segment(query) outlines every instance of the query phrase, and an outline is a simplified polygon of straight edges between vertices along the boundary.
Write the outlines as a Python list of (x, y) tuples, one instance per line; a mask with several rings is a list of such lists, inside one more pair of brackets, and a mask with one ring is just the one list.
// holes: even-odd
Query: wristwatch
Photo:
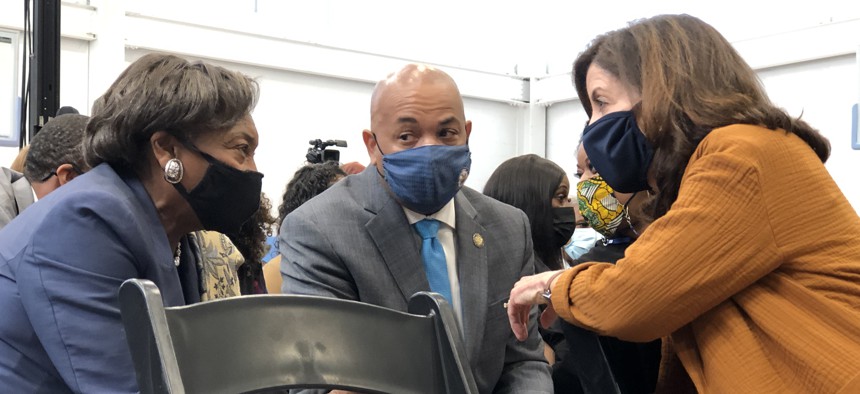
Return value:
[(554, 279), (561, 274), (565, 272), (565, 270), (559, 270), (552, 275), (548, 280), (545, 288), (541, 294), (541, 297), (547, 301), (547, 303), (551, 304), (551, 300), (552, 292), (551, 286)]
[(541, 294), (541, 297), (546, 300), (547, 304), (551, 303), (551, 290), (550, 288), (546, 288)]

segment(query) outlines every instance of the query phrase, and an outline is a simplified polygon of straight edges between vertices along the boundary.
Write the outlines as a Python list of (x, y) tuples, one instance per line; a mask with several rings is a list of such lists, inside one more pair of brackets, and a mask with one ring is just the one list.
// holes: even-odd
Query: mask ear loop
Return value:
[[(379, 145), (377, 137), (375, 133), (375, 132), (370, 133), (372, 134), (375, 144), (376, 142), (377, 149), (383, 157), (385, 156), (384, 152), (381, 149)], [(382, 178), (383, 179), (385, 179), (385, 175), (382, 170), (380, 170), (378, 166), (374, 165), (375, 168), (376, 166), (377, 172)]]
[(385, 154), (381, 149), (379, 145), (377, 137), (375, 133), (374, 132), (370, 133), (372, 134), (374, 141), (376, 144), (378, 150), (382, 156), (385, 156)]

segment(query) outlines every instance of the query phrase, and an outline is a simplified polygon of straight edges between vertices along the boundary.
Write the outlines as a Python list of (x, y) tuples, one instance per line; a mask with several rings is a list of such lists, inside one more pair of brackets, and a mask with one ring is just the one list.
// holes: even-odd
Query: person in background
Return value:
[(22, 148), (21, 148), (13, 161), (8, 168), (19, 173), (23, 173), (25, 160), (30, 147), (29, 145), (26, 145)]
[[(289, 190), (285, 190), (282, 201), (291, 200), (293, 201), (289, 204), (292, 208), (285, 207), (284, 202), (279, 208), (279, 213), (280, 219), (276, 221), (279, 228), (286, 214), (284, 210), (291, 212), (297, 206), (327, 189), (330, 185), (348, 175), (357, 174), (364, 170), (365, 166), (357, 162), (351, 162), (336, 166), (336, 162), (324, 162), (322, 163), (308, 163), (308, 165), (299, 169), (293, 179), (297, 177), (305, 178), (299, 182), (311, 182), (311, 188), (303, 190), (298, 189), (288, 197)], [(273, 266), (266, 275), (267, 283), (272, 283), (272, 286), (267, 286), (271, 292), (280, 293), (280, 289), (281, 279), (279, 270), (276, 270)], [(277, 257), (276, 265), (280, 265), (280, 258), (277, 249), (277, 234), (267, 238), (267, 243), (272, 246), (270, 250), (263, 260), (266, 264)], [(305, 168), (317, 168), (310, 172), (318, 174), (299, 174)], [(325, 164), (330, 163), (325, 166), (315, 167), (309, 167), (313, 164)], [(328, 174), (330, 168), (336, 175), (336, 179)], [(319, 179), (312, 178), (319, 175)], [(334, 179), (334, 181), (327, 181), (330, 179)]]
[(593, 248), (602, 238), (598, 232), (593, 229), (585, 219), (580, 210), (577, 201), (575, 211), (576, 229), (571, 238), (564, 246), (564, 252), (562, 256), (564, 261), (565, 268), (569, 268), (570, 264), (584, 254)]
[(535, 257), (536, 273), (563, 268), (562, 248), (572, 237), (576, 224), (576, 209), (568, 196), (570, 191), (570, 182), (563, 169), (553, 162), (533, 154), (529, 154), (510, 159), (502, 163), (491, 175), (484, 187), (483, 193), (499, 201), (515, 207), (523, 211), (529, 219)]
[(30, 182), (38, 200), (80, 175), (90, 168), (83, 158), (82, 145), (85, 127), (90, 118), (84, 115), (72, 114), (66, 114), (50, 119), (33, 138), (24, 164), (24, 175)]
[(271, 228), (276, 220), (270, 215), (271, 205), (265, 194), (261, 194), (260, 206), (252, 218), (246, 221), (236, 233), (226, 234), (214, 231), (202, 230), (193, 232), (186, 237), (193, 259), (196, 263), (200, 286), (200, 301), (206, 301), (243, 295), (262, 294), (266, 293), (261, 260), (267, 246), (265, 242), (267, 232), (271, 232)]
[(259, 209), (262, 177), (253, 160), (259, 137), (251, 115), (258, 96), (257, 82), (242, 74), (202, 62), (192, 63), (172, 55), (150, 53), (133, 62), (98, 100), (84, 136), (84, 157), (91, 170), (45, 197), (0, 231), (0, 308), (5, 316), (0, 321), (0, 381), (5, 392), (131, 393), (139, 391), (120, 315), (117, 292), (123, 281), (132, 278), (149, 279), (157, 285), (166, 306), (179, 306), (200, 301), (198, 271), (183, 237), (202, 228), (232, 234)]
[(19, 172), (4, 167), (0, 167), (0, 230), (27, 208), (35, 202), (35, 195), (29, 181)]
[[(665, 354), (657, 391), (672, 389), (705, 392), (860, 392), (860, 241), (860, 219), (823, 165), (830, 152), (829, 142), (807, 123), (789, 115), (770, 101), (754, 71), (713, 27), (689, 15), (664, 15), (632, 22), (628, 27), (597, 37), (576, 60), (573, 71), (577, 92), (591, 120), (583, 133), (582, 145), (596, 170), (613, 190), (645, 196), (644, 211), (654, 219), (616, 264), (589, 261), (565, 270), (525, 277), (510, 291), (509, 320), (518, 339), (526, 339), (531, 305), (552, 300), (542, 319), (545, 323), (557, 314), (569, 322), (607, 336), (633, 341), (649, 341), (664, 337), (670, 351)], [(809, 228), (827, 228), (810, 237)], [(798, 212), (798, 206), (814, 210), (812, 214)], [(678, 360), (683, 369), (667, 368)]]
[(31, 204), (69, 182), (89, 168), (85, 163), (81, 147), (85, 128), (90, 117), (74, 114), (67, 114), (50, 119), (33, 138), (25, 154), (18, 156), (24, 158), (21, 163), (24, 177), (3, 167), (0, 177), (0, 230)]
[(349, 162), (341, 165), (341, 169), (348, 175), (352, 175), (360, 173), (367, 167), (362, 164), (357, 162)]
[(56, 115), (56, 116), (60, 116), (66, 114), (79, 114), (79, 111), (75, 108), (71, 106), (62, 106), (57, 110)]
[[(577, 350), (556, 367), (576, 377), (580, 387), (570, 389), (563, 392), (602, 393), (654, 393), (657, 380), (661, 351), (661, 340), (642, 343), (627, 342), (610, 336), (601, 336), (584, 328), (560, 321), (561, 328), (570, 347)], [(594, 246), (571, 262), (571, 266), (591, 261), (614, 263), (624, 257), (625, 251), (645, 229), (647, 224), (641, 213), (643, 199), (636, 194), (615, 192), (599, 175), (580, 144), (577, 150), (577, 182), (576, 189), (579, 210), (591, 228), (601, 236)]]
[[(279, 230), (287, 215), (309, 200), (326, 190), (340, 180), (348, 175), (336, 162), (327, 161), (322, 163), (312, 163), (299, 168), (286, 186), (279, 209), (279, 217), (277, 221)], [(268, 262), (263, 268), (268, 294), (281, 294), (282, 281), (280, 268), (281, 256), (279, 255)]]
[(308, 164), (298, 169), (294, 174), (293, 178), (287, 184), (282, 197), (282, 202), (278, 209), (278, 225), (279, 231), (283, 224), (286, 216), (294, 211), (306, 202), (329, 188), (340, 180), (348, 175), (336, 162), (330, 161), (321, 163)]
[(199, 301), (208, 301), (243, 295), (240, 280), (239, 268), (246, 262), (243, 255), (228, 235), (215, 231), (200, 230), (188, 234), (182, 241), (185, 245), (181, 245), (180, 249), (186, 246), (191, 256), (190, 260), (196, 264), (196, 269), (199, 286)]
[(473, 124), (466, 119), (462, 97), (452, 77), (430, 66), (410, 64), (376, 84), (371, 99), (371, 128), (361, 134), (372, 164), (359, 174), (349, 176), (286, 216), (281, 228), (279, 242), (284, 293), (324, 296), (355, 300), (406, 312), (409, 298), (420, 290), (441, 293), (450, 303), (461, 330), (473, 374), (480, 393), (552, 393), (552, 383), (542, 341), (535, 325), (529, 332), (525, 343), (516, 342), (506, 322), (504, 304), (512, 286), (520, 277), (534, 273), (534, 257), (528, 220), (522, 212), (462, 185), (470, 171), (471, 157), (468, 142)]
[[(529, 154), (510, 159), (499, 165), (486, 182), (483, 193), (488, 196), (519, 209), (525, 213), (529, 221), (535, 258), (535, 272), (544, 272), (563, 268), (563, 246), (571, 240), (576, 228), (576, 209), (569, 198), (570, 182), (564, 170), (555, 163), (534, 154)], [(553, 366), (552, 378), (555, 392), (566, 393), (574, 388), (569, 385), (579, 385), (574, 376), (567, 376), (569, 372), (557, 368), (568, 355), (570, 350), (558, 323), (550, 327), (539, 328), (541, 336), (548, 346), (546, 350), (547, 359)]]
[(244, 263), (244, 258), (229, 237), (219, 232), (213, 231), (200, 230), (191, 233), (184, 237), (180, 249), (186, 248), (191, 256), (190, 260), (196, 265), (197, 280), (199, 284), (199, 301), (208, 301), (232, 297), (241, 295), (241, 290), (238, 272), (238, 268)]
[(228, 235), (230, 239), (243, 256), (243, 262), (238, 268), (238, 276), (240, 287), (241, 295), (263, 294), (267, 293), (267, 287), (263, 272), (263, 257), (268, 251), (269, 246), (266, 242), (266, 238), (272, 234), (277, 220), (271, 214), (272, 204), (263, 192), (260, 199), (260, 206), (252, 218), (244, 223), (237, 234)]

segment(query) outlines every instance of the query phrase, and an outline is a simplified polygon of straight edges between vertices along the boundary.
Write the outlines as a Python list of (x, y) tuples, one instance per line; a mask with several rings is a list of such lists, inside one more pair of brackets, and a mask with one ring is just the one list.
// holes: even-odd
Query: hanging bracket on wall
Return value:
[(60, 88), (59, 84), (60, 56), (60, 0), (36, 0), (34, 6), (34, 27), (33, 32), (34, 58), (30, 65), (29, 122), (29, 141), (50, 118), (54, 117), (59, 107)]
[(860, 109), (858, 109), (858, 105), (857, 103), (852, 106), (852, 130), (851, 128), (852, 136), (852, 148), (855, 150), (860, 150), (860, 130), (860, 126), (857, 124), (860, 123)]

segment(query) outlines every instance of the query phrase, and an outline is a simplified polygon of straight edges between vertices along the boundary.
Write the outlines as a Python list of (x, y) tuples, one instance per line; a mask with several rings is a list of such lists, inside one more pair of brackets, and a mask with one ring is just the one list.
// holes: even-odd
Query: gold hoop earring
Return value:
[(184, 167), (181, 161), (175, 158), (171, 158), (166, 164), (164, 168), (164, 178), (168, 183), (175, 184), (179, 183), (182, 179), (184, 174)]

